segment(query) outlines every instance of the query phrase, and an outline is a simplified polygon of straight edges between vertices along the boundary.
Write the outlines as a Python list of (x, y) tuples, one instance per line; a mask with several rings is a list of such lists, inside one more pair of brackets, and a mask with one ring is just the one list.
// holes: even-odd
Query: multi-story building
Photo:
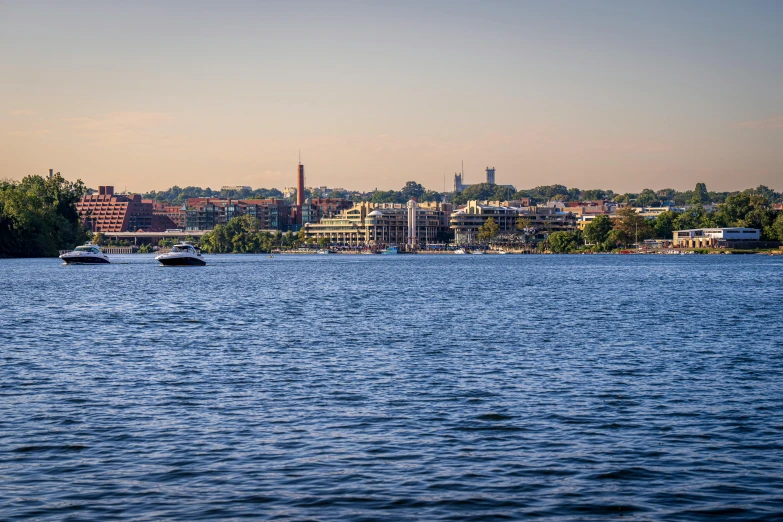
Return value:
[(499, 225), (499, 234), (517, 234), (517, 220), (522, 217), (526, 222), (526, 228), (532, 231), (531, 238), (538, 239), (545, 239), (550, 233), (564, 231), (570, 232), (576, 230), (576, 218), (573, 213), (562, 211), (556, 208), (530, 207), (519, 207), (497, 202), (489, 202), (469, 201), (465, 207), (459, 209), (451, 214), (450, 227), (453, 232), (456, 244), (469, 244), (476, 243), (479, 228), (491, 217)]
[(291, 225), (291, 206), (286, 200), (273, 198), (266, 199), (237, 200), (213, 198), (189, 198), (187, 202), (183, 207), (185, 215), (185, 230), (211, 230), (218, 225), (223, 225), (232, 219), (244, 215), (249, 215), (261, 221), (261, 228), (267, 230), (289, 230)]
[(161, 225), (154, 222), (152, 204), (142, 202), (141, 195), (115, 194), (113, 186), (100, 186), (97, 194), (85, 195), (77, 204), (77, 210), (85, 225), (93, 232), (160, 231), (154, 229), (166, 225)]
[(707, 247), (720, 246), (728, 242), (734, 243), (747, 241), (758, 242), (760, 239), (760, 230), (756, 229), (739, 227), (731, 228), (694, 229), (674, 231), (672, 245), (678, 247)]
[(239, 202), (240, 211), (244, 214), (247, 214), (259, 220), (263, 229), (270, 230), (278, 230), (285, 231), (290, 230), (293, 223), (291, 216), (291, 206), (285, 199), (271, 198), (263, 199), (244, 200)]
[(339, 215), (343, 210), (347, 210), (353, 206), (353, 202), (340, 198), (315, 198), (311, 200), (306, 200), (302, 208), (302, 223), (309, 223), (318, 222), (325, 218), (330, 218)]
[(174, 206), (170, 205), (150, 199), (145, 199), (141, 201), (152, 206), (153, 224), (153, 231), (161, 231), (173, 229), (184, 229), (185, 225), (185, 214), (181, 206)]
[(406, 245), (410, 248), (415, 248), (420, 245), (436, 242), (448, 231), (448, 222), (452, 208), (451, 204), (434, 202), (420, 203), (411, 200), (408, 204), (363, 202), (355, 204), (352, 208), (343, 210), (336, 216), (323, 218), (317, 223), (305, 223), (306, 237), (317, 239), (327, 239), (330, 243), (354, 246), (363, 246)]

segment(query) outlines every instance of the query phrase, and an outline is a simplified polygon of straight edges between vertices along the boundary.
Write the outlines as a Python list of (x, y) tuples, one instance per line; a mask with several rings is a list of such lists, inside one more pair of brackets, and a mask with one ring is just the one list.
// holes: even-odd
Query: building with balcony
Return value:
[(233, 218), (248, 215), (261, 221), (260, 227), (265, 230), (277, 230), (286, 231), (290, 229), (292, 223), (291, 214), (291, 206), (286, 200), (273, 198), (263, 199), (238, 200), (214, 198), (189, 198), (183, 207), (185, 216), (185, 230), (212, 230), (218, 225), (224, 225)]
[(747, 242), (756, 242), (760, 241), (760, 229), (737, 227), (731, 228), (709, 228), (682, 230), (674, 231), (673, 236), (672, 245), (676, 247), (683, 247), (694, 248), (727, 246), (728, 243)]
[(114, 194), (114, 186), (100, 186), (97, 194), (86, 195), (76, 204), (77, 210), (85, 226), (94, 232), (122, 232), (142, 230), (151, 231), (154, 225), (152, 204), (143, 202), (140, 195)]
[(528, 237), (539, 240), (546, 239), (552, 232), (573, 232), (576, 228), (576, 217), (573, 213), (561, 211), (557, 208), (531, 207), (521, 207), (504, 204), (509, 202), (489, 202), (469, 201), (466, 206), (453, 212), (450, 217), (450, 227), (454, 234), (455, 244), (476, 244), (479, 228), (491, 217), (499, 226), (499, 234), (517, 234), (517, 220), (521, 218), (525, 219), (525, 226), (531, 233)]
[(441, 240), (448, 229), (448, 223), (452, 208), (451, 204), (434, 202), (420, 203), (411, 200), (408, 204), (360, 202), (349, 209), (342, 210), (338, 215), (323, 218), (317, 223), (305, 223), (306, 236), (317, 240), (325, 239), (332, 244), (355, 246), (374, 246), (381, 247), (394, 244), (401, 246), (406, 245), (411, 249)]

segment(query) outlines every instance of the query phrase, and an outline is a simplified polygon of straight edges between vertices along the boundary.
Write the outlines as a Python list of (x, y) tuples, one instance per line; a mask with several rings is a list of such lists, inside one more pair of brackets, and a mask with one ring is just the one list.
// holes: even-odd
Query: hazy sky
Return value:
[(734, 190), (764, 184), (783, 191), (783, 1), (510, 1), (204, 2), (144, 1), (48, 2), (0, 0), (0, 177), (17, 178), (54, 169), (93, 186), (108, 184), (137, 191), (166, 188), (172, 185), (282, 187), (294, 185), (298, 150), (306, 167), (307, 184), (361, 189), (398, 188), (409, 179), (434, 189), (450, 188), (463, 159), (468, 183), (482, 181), (485, 166), (497, 167), (497, 182), (526, 188), (549, 183), (637, 192), (644, 188), (690, 188), (701, 180), (712, 190)]

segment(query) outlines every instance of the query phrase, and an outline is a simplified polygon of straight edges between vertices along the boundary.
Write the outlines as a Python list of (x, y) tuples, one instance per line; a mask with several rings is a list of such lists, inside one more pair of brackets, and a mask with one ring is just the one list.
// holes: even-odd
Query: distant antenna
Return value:
[(462, 163), (461, 172), (462, 183), (464, 184), (465, 183), (464, 172), (464, 160), (462, 160), (461, 163)]

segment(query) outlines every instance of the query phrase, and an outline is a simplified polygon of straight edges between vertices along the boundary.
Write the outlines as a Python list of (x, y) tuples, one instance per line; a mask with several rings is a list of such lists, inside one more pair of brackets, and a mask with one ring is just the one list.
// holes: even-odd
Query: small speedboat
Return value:
[(466, 253), (465, 249), (461, 248), (455, 249), (453, 253), (457, 255), (465, 255)]
[(383, 251), (384, 256), (385, 255), (394, 255), (399, 254), (399, 251), (397, 246), (395, 245), (391, 245)]
[(173, 246), (170, 252), (164, 254), (158, 255), (155, 259), (165, 266), (202, 266), (206, 265), (206, 261), (201, 257), (201, 253), (192, 245), (188, 243), (180, 243)]
[(59, 257), (65, 264), (106, 264), (110, 263), (108, 255), (104, 254), (98, 245), (89, 242), (84, 245), (76, 247), (74, 251), (63, 252)]
[(321, 249), (317, 251), (317, 254), (325, 255), (330, 254), (330, 251), (327, 249)]
[(482, 250), (478, 249), (475, 249), (471, 251), (471, 254), (476, 255), (482, 255), (486, 253)]

